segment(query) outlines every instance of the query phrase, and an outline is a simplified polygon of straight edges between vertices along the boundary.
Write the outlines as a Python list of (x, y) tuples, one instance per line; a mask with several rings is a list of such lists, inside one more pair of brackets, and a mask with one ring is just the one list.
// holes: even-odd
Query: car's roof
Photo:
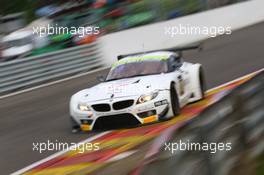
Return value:
[(116, 62), (112, 65), (112, 68), (116, 67), (123, 64), (131, 63), (136, 62), (153, 61), (163, 61), (168, 59), (171, 55), (175, 55), (176, 54), (175, 52), (167, 51), (153, 51), (155, 52), (145, 53), (147, 54), (142, 54), (127, 56)]

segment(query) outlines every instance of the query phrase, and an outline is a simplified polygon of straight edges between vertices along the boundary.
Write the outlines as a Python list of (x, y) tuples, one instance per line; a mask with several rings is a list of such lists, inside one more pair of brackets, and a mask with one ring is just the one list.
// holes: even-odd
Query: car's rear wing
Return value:
[(163, 51), (178, 52), (178, 53), (181, 57), (183, 51), (191, 50), (195, 50), (196, 49), (201, 50), (202, 48), (201, 44), (197, 45), (193, 45), (181, 47), (170, 48), (157, 50), (153, 50), (141, 52), (128, 54), (122, 55), (118, 55), (117, 59), (120, 60), (125, 57), (138, 55), (143, 54), (151, 53), (154, 52)]

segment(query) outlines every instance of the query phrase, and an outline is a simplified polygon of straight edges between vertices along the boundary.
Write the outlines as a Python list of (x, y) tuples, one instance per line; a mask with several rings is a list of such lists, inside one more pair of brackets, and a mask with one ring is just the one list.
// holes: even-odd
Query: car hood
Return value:
[(88, 89), (83, 90), (77, 93), (76, 96), (78, 96), (78, 101), (87, 102), (106, 100), (112, 98), (114, 99), (127, 97), (138, 96), (145, 94), (147, 94), (156, 90), (166, 89), (167, 87), (167, 90), (169, 86), (167, 86), (166, 80), (168, 80), (168, 76), (165, 75), (167, 74), (160, 74), (158, 75), (140, 76), (131, 78), (116, 80), (101, 83), (95, 86)]

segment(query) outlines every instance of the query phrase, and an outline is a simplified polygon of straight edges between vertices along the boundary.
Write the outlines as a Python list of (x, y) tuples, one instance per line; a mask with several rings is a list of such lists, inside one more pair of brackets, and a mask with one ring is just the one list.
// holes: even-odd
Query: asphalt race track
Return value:
[[(37, 152), (32, 151), (32, 142), (47, 142), (47, 140), (65, 142), (79, 142), (96, 133), (71, 134), (69, 125), (68, 108), (69, 99), (72, 94), (81, 89), (92, 86), (97, 83), (96, 77), (100, 74), (106, 74), (107, 70), (97, 72), (61, 83), (0, 100), (0, 123), (0, 151), (1, 155), (0, 164), (1, 174), (8, 174), (20, 169), (41, 159), (55, 152), (46, 152), (41, 154)], [(263, 49), (264, 47), (264, 22), (257, 25), (237, 31), (230, 35), (213, 38), (204, 42), (202, 51), (192, 51), (184, 54), (186, 61), (203, 63), (208, 89), (224, 83), (264, 67)]]

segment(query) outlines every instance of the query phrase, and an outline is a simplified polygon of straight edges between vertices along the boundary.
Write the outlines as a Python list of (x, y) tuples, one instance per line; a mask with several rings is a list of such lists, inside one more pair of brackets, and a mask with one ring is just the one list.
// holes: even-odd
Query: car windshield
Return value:
[(107, 81), (126, 78), (138, 76), (149, 75), (164, 73), (165, 73), (168, 71), (168, 67), (167, 66), (166, 61), (158, 61), (154, 60), (156, 61), (150, 61), (134, 62), (123, 64), (117, 66), (112, 68), (109, 73), (106, 79), (106, 81)]

